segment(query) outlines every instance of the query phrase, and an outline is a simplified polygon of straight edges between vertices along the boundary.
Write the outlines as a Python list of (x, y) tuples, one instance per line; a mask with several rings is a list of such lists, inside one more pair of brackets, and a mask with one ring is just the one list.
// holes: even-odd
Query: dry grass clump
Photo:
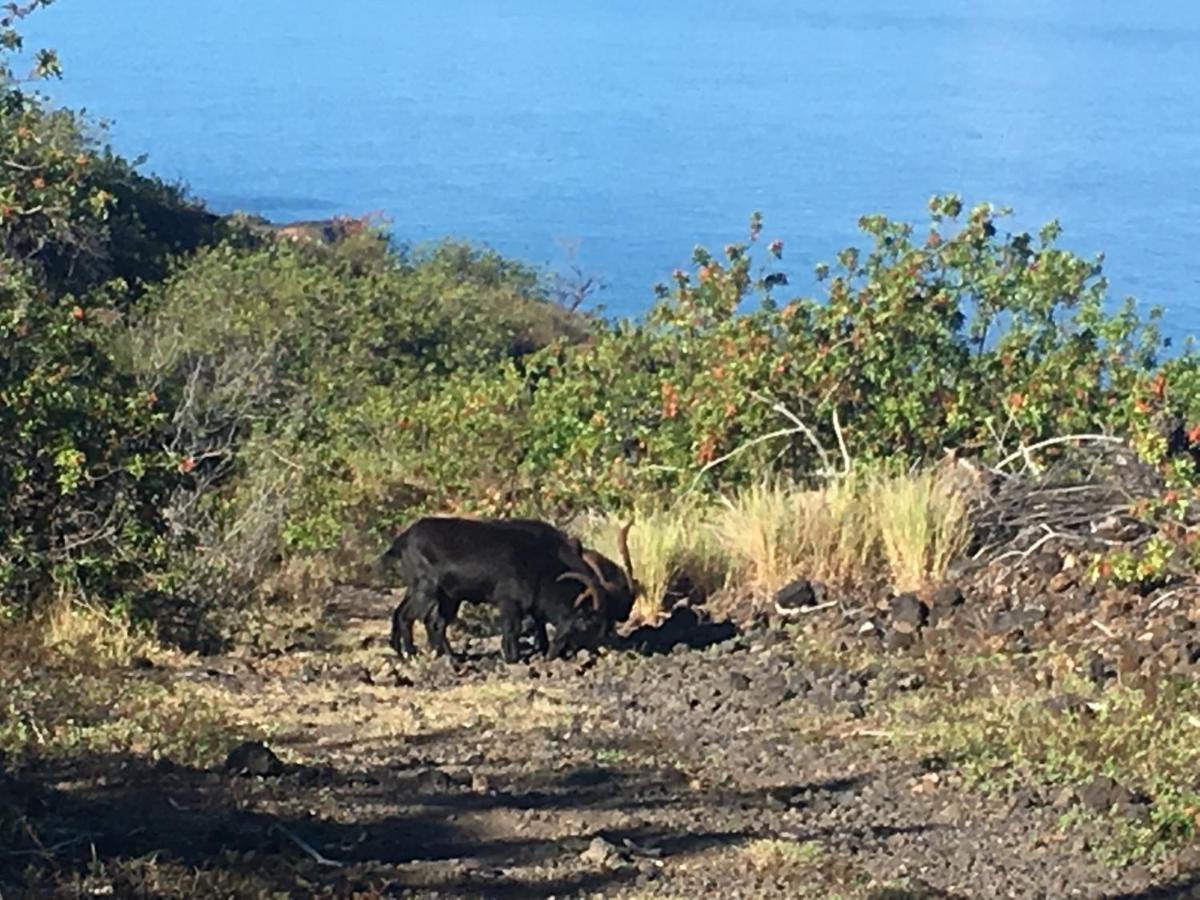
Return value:
[[(634, 513), (628, 538), (635, 576), (645, 589), (634, 613), (643, 621), (655, 621), (662, 612), (664, 600), (673, 583), (681, 576), (686, 576), (694, 588), (706, 593), (715, 591), (723, 585), (727, 566), (725, 556), (717, 542), (710, 523), (711, 507), (698, 498), (691, 496), (670, 507), (647, 507)], [(621, 561), (617, 540), (622, 521), (617, 517), (593, 516), (586, 518), (580, 531), (583, 542), (616, 561)]]
[[(964, 551), (972, 534), (968, 503), (952, 472), (936, 469), (897, 472), (876, 468), (839, 477), (812, 488), (774, 478), (711, 501), (687, 495), (674, 504), (638, 512), (629, 539), (637, 576), (647, 590), (638, 611), (643, 619), (654, 619), (662, 610), (662, 601), (671, 584), (681, 576), (711, 592), (726, 583), (761, 598), (800, 576), (848, 588), (887, 578), (897, 591), (918, 590), (941, 582), (950, 563)], [(620, 524), (615, 517), (592, 516), (585, 524), (582, 539), (617, 560), (616, 535)]]
[(877, 474), (868, 481), (866, 501), (877, 532), (893, 586), (898, 591), (916, 591), (942, 580), (949, 565), (966, 550), (971, 536), (971, 525), (967, 500), (952, 473), (941, 468), (895, 475)]

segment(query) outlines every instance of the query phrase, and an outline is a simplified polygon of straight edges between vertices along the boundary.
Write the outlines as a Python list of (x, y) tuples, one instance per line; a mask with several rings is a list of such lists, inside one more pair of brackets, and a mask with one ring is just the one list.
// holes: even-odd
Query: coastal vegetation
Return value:
[[(155, 684), (106, 709), (124, 670), (185, 652), (266, 654), (300, 646), (315, 633), (337, 585), (368, 580), (390, 536), (422, 513), (535, 516), (561, 523), (613, 554), (618, 523), (633, 517), (630, 539), (646, 591), (637, 618), (654, 625), (681, 600), (707, 601), (743, 622), (770, 609), (774, 594), (803, 576), (844, 594), (933, 597), (961, 563), (1059, 550), (1088, 587), (1140, 598), (1193, 583), (1200, 560), (1200, 355), (1162, 340), (1159, 314), (1110, 297), (1101, 262), (1067, 250), (1057, 221), (1032, 234), (1008, 228), (1009, 210), (950, 194), (931, 197), (923, 223), (863, 215), (860, 246), (838, 249), (819, 270), (820, 297), (800, 297), (790, 288), (786, 249), (757, 212), (726, 247), (701, 248), (658, 286), (643, 318), (618, 321), (556, 302), (549, 276), (488, 249), (452, 240), (410, 248), (365, 219), (330, 242), (292, 237), (245, 216), (224, 216), (112, 150), (97, 124), (40, 96), (37, 79), (60, 75), (52, 51), (25, 52), (16, 28), (43, 1), (0, 12), (0, 569), (0, 629), (8, 634), (0, 681), (0, 763), (117, 750), (203, 765), (220, 758), (223, 736), (265, 733), (193, 683)], [(877, 713), (897, 742), (960, 761), (974, 780), (1083, 783), (1098, 766), (1159, 804), (1104, 850), (1115, 861), (1160, 857), (1196, 832), (1195, 689), (1127, 680), (1060, 730), (1034, 687), (1021, 702), (979, 693), (965, 706), (950, 686), (961, 670), (987, 669), (1006, 692), (1027, 689), (1012, 664), (956, 661), (945, 685)], [(821, 846), (762, 839), (746, 848), (755, 869), (816, 867)], [(1161, 709), (1170, 715), (1169, 740), (1147, 756), (1132, 733), (1148, 734)], [(1086, 664), (1082, 655), (1066, 665), (1073, 685)]]

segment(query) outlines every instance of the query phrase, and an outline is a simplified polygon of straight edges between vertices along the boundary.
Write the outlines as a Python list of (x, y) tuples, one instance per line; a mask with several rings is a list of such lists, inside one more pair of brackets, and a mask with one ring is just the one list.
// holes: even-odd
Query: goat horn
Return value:
[(635, 592), (635, 585), (634, 572), (628, 542), (628, 534), (633, 524), (632, 520), (622, 526), (618, 534), (618, 544), (624, 566), (624, 572), (628, 587), (631, 593)]
[(601, 569), (597, 560), (598, 555), (595, 551), (589, 550), (585, 550), (580, 554), (581, 557), (595, 575), (597, 580), (604, 589), (611, 592), (617, 588), (617, 585), (607, 580)]
[(582, 606), (586, 598), (591, 597), (594, 611), (600, 612), (602, 603), (598, 588), (594, 581), (582, 573), (571, 571), (563, 573), (557, 577), (555, 581), (575, 580), (584, 585), (584, 589), (578, 596), (575, 602), (576, 607)]

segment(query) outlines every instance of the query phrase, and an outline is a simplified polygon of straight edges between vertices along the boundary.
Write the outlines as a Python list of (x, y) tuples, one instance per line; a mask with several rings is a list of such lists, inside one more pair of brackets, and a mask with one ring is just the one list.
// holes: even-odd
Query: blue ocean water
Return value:
[(1200, 332), (1200, 5), (1191, 0), (1135, 4), (1114, 0), (1013, 0), (991, 5), (956, 0), (723, 3), (707, 0), (575, 4), (554, 0), (317, 3), (310, 0), (60, 0), (28, 21), (29, 43), (57, 46), (68, 74), (48, 90), (57, 99), (112, 121), (112, 143), (125, 154), (148, 154), (148, 169), (185, 182), (219, 212), (240, 208), (280, 220), (383, 211), (401, 241), (462, 236), (539, 264), (561, 267), (568, 258), (609, 283), (598, 299), (611, 313), (635, 315), (652, 303), (652, 284), (687, 262), (696, 243), (717, 247), (744, 236), (751, 211), (764, 211), (767, 237), (783, 237), (793, 286), (813, 293), (812, 266), (857, 239), (856, 218), (869, 211), (922, 220), (929, 195), (946, 190), (1015, 207), (1014, 227), (1033, 228), (1056, 216), (1065, 228), (1063, 243), (1086, 256), (1104, 250), (1114, 295), (1166, 306), (1170, 333)]

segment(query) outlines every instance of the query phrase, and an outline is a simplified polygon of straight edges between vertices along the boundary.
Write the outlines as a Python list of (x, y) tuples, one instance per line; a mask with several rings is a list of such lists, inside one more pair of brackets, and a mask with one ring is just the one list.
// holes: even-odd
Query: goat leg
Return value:
[(507, 663), (516, 663), (520, 660), (519, 643), (522, 621), (522, 613), (516, 605), (509, 602), (501, 603), (500, 613), (502, 637), (501, 646), (503, 659)]
[(447, 624), (438, 608), (435, 604), (426, 615), (424, 622), (428, 642), (436, 656), (455, 656), (447, 638)]
[(544, 657), (548, 655), (550, 644), (545, 621), (539, 617), (535, 617), (533, 621), (534, 627), (534, 639), (536, 652)]
[(410, 597), (406, 596), (397, 606), (393, 612), (390, 639), (390, 644), (396, 653), (402, 657), (417, 655), (417, 650), (413, 637), (413, 623), (410, 611), (411, 607), (409, 603)]

